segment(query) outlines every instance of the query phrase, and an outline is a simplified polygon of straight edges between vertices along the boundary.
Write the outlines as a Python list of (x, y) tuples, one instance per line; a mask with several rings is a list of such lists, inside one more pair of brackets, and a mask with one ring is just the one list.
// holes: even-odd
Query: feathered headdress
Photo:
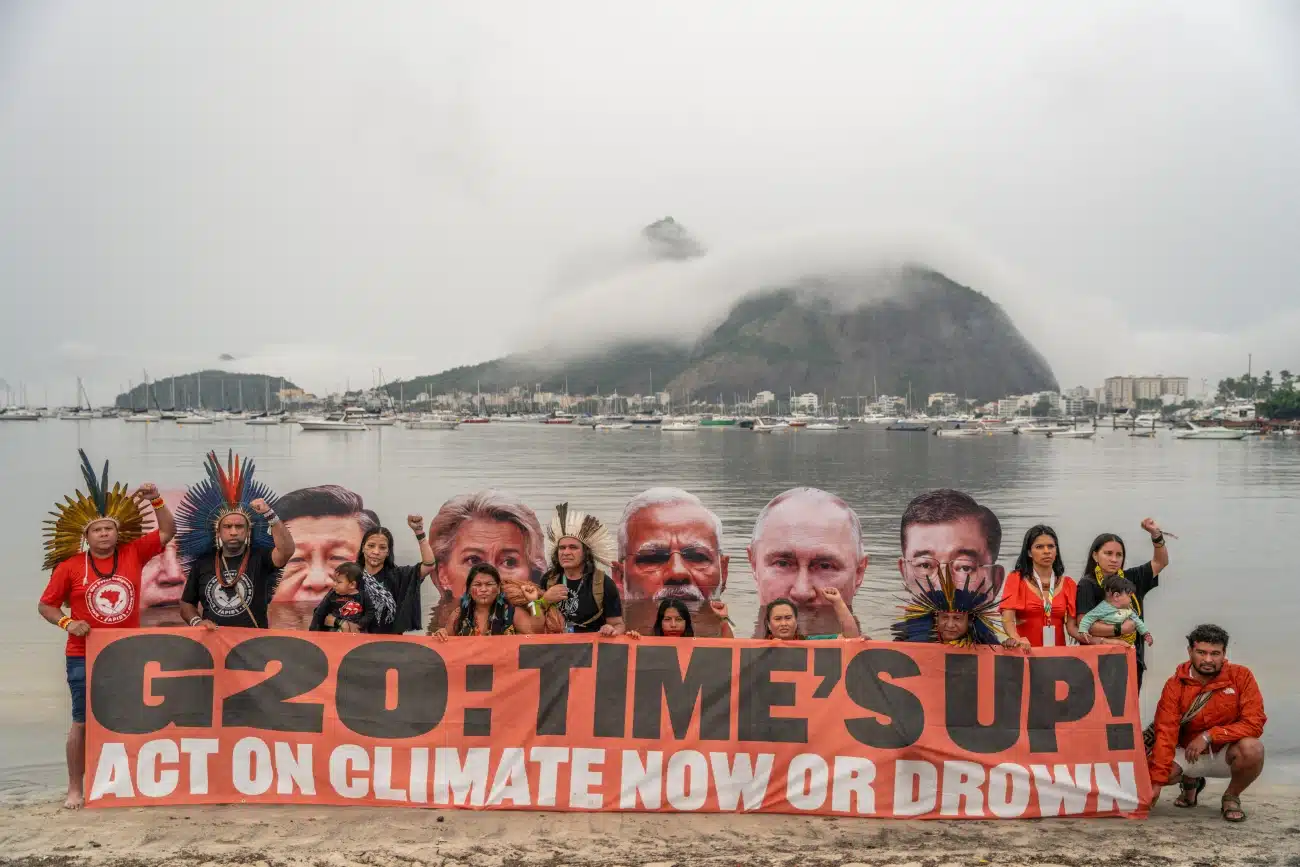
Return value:
[(56, 510), (50, 513), (54, 518), (45, 520), (45, 545), (46, 555), (43, 568), (50, 569), (62, 560), (82, 552), (85, 542), (85, 533), (89, 526), (101, 520), (113, 520), (117, 526), (119, 544), (135, 541), (144, 534), (143, 517), (138, 506), (129, 494), (126, 483), (115, 483), (109, 489), (108, 474), (109, 463), (105, 461), (101, 477), (97, 478), (94, 470), (84, 450), (78, 450), (81, 460), (81, 471), (87, 487), (88, 495), (76, 490), (73, 496), (65, 496), (65, 503), (56, 503)]
[(230, 452), (224, 469), (214, 450), (207, 454), (205, 465), (207, 477), (189, 488), (176, 511), (178, 552), (185, 565), (214, 551), (219, 544), (218, 527), (221, 520), (231, 513), (242, 514), (249, 523), (251, 547), (269, 548), (274, 545), (267, 520), (247, 505), (254, 499), (263, 499), (273, 508), (276, 496), (267, 486), (253, 478), (254, 464), (251, 459), (242, 459)]
[(891, 630), (895, 640), (915, 642), (939, 642), (936, 615), (940, 612), (963, 612), (970, 614), (970, 625), (967, 633), (953, 644), (963, 646), (1000, 644), (1002, 631), (998, 618), (999, 588), (994, 586), (975, 591), (969, 589), (969, 579), (960, 587), (956, 586), (948, 567), (945, 563), (941, 568), (937, 587), (932, 579), (926, 588), (915, 591), (902, 607), (903, 619), (892, 625)]
[(546, 559), (550, 561), (560, 539), (570, 537), (578, 539), (592, 554), (594, 559), (599, 566), (607, 571), (617, 555), (617, 542), (596, 516), (570, 509), (567, 503), (561, 503), (556, 508), (556, 513), (547, 529), (546, 538)]

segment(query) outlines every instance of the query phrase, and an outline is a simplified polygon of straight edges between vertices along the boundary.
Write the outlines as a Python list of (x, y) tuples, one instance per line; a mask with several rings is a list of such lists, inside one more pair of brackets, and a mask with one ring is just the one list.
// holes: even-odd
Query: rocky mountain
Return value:
[[(148, 409), (196, 408), (200, 405), (208, 409), (240, 409), (242, 396), (242, 408), (255, 412), (266, 411), (266, 394), (269, 385), (270, 393), (270, 409), (278, 410), (280, 405), (276, 395), (280, 389), (297, 389), (296, 385), (287, 379), (261, 374), (246, 374), (217, 370), (205, 370), (174, 377), (168, 377), (149, 383), (147, 398), (144, 384), (134, 386), (129, 392), (117, 395), (114, 406), (121, 408)], [(200, 402), (199, 385), (202, 391)]]
[[(1051, 368), (1000, 307), (987, 296), (920, 264), (879, 270), (863, 276), (810, 277), (786, 286), (757, 290), (738, 301), (724, 318), (690, 345), (650, 340), (626, 341), (561, 360), (552, 352), (522, 353), (405, 382), (405, 394), (504, 390), (514, 386), (580, 394), (647, 394), (668, 389), (678, 401), (686, 394), (709, 400), (770, 390), (780, 396), (811, 391), (831, 398), (875, 394), (913, 395), (913, 405), (922, 404), (929, 393), (942, 391), (979, 401), (1059, 387)], [(659, 248), (661, 257), (688, 258), (704, 255), (703, 247), (669, 217), (646, 228), (642, 234)]]

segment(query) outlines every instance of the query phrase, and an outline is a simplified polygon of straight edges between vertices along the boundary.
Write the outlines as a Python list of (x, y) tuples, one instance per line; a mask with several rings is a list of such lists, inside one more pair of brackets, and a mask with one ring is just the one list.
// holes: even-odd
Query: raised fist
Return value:
[(251, 501), (249, 505), (251, 509), (261, 516), (271, 511), (269, 505), (262, 498), (258, 498)]
[(408, 515), (407, 522), (411, 530), (417, 534), (423, 531), (424, 517), (417, 514), (412, 514)]

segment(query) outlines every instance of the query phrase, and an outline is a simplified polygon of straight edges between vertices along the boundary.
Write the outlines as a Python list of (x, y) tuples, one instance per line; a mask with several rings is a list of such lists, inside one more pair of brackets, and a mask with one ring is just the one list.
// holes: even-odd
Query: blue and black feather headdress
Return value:
[(219, 543), (217, 529), (222, 518), (233, 513), (242, 514), (249, 523), (251, 547), (270, 548), (274, 545), (267, 520), (249, 506), (250, 501), (261, 498), (273, 508), (277, 497), (267, 486), (253, 478), (254, 464), (251, 459), (243, 459), (229, 451), (226, 468), (222, 467), (216, 454), (214, 450), (208, 453), (205, 463), (207, 477), (189, 488), (176, 511), (178, 553), (186, 568), (192, 562), (215, 551)]
[(956, 586), (948, 567), (944, 563), (936, 580), (931, 578), (925, 587), (915, 591), (902, 607), (903, 619), (892, 625), (891, 631), (895, 640), (915, 642), (939, 642), (936, 615), (940, 612), (962, 612), (970, 614), (970, 625), (967, 634), (952, 643), (959, 646), (996, 645), (1001, 643), (1001, 628), (998, 618), (999, 586), (986, 586), (979, 590), (969, 590), (969, 579), (960, 587)]

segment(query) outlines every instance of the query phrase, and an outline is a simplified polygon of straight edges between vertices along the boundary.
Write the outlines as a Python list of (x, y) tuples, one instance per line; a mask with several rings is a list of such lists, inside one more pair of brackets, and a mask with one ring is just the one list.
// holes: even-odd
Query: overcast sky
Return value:
[[(1067, 385), (1098, 385), (1107, 374), (1161, 371), (1211, 379), (1240, 373), (1252, 351), (1256, 370), (1300, 367), (1300, 3), (1233, 2), (943, 3), (903, 2), (360, 2), (7, 2), (0, 3), (0, 291), (4, 292), (0, 377), (38, 401), (69, 402), (80, 374), (98, 404), (146, 367), (154, 377), (217, 365), (221, 352), (239, 359), (226, 367), (288, 376), (316, 391), (429, 372), (548, 342), (582, 343), (589, 334), (695, 328), (738, 295), (822, 260), (923, 259), (1002, 303)], [(642, 225), (671, 213), (709, 247), (713, 266), (649, 266), (619, 257)]]

